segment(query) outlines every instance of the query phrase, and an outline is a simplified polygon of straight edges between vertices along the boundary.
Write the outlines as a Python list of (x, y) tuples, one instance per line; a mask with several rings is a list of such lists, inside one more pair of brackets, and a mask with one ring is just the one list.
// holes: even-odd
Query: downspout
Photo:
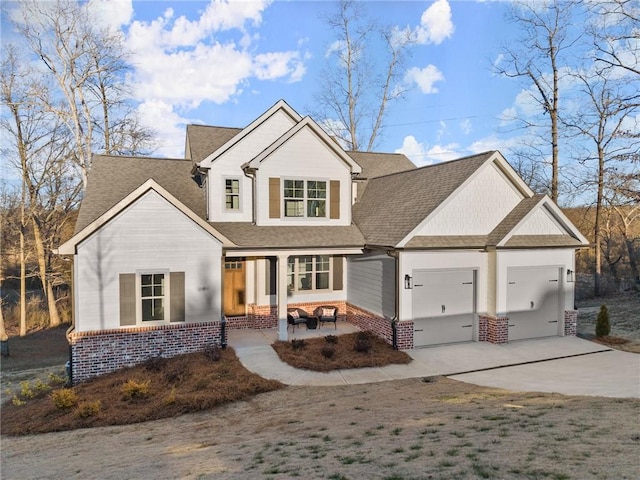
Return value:
[(256, 180), (255, 175), (256, 169), (246, 166), (243, 168), (243, 172), (246, 177), (251, 179), (252, 183), (252, 225), (256, 225), (256, 206), (257, 202), (256, 195)]
[(397, 333), (397, 324), (399, 317), (399, 305), (400, 287), (399, 256), (399, 252), (396, 250), (387, 250), (387, 255), (393, 258), (395, 262), (395, 284), (394, 307), (394, 316), (391, 321), (392, 331), (392, 346), (394, 350), (398, 350)]

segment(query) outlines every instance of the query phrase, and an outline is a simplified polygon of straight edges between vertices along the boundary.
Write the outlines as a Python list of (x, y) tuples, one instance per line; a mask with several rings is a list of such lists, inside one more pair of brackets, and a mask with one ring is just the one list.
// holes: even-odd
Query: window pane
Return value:
[(316, 276), (316, 289), (328, 289), (329, 287), (329, 273), (317, 273)]
[(312, 286), (311, 282), (312, 276), (311, 272), (303, 275), (300, 275), (300, 279), (299, 288), (301, 290), (311, 290)]
[(319, 271), (329, 271), (329, 267), (330, 263), (329, 256), (324, 255), (322, 256), (316, 256), (316, 270)]
[(158, 299), (146, 299), (142, 300), (142, 321), (160, 321), (164, 320), (164, 299), (160, 298)]
[(284, 205), (285, 203), (285, 217), (300, 217), (304, 216), (303, 204), (303, 200), (285, 200)]
[(239, 180), (235, 179), (226, 179), (225, 182), (226, 189), (226, 193), (235, 193), (235, 194), (239, 193)]
[(141, 275), (141, 285), (151, 285), (152, 283), (152, 275), (148, 275), (148, 274), (146, 275)]
[(325, 206), (326, 200), (309, 200), (307, 203), (307, 217), (325, 217)]
[(307, 181), (307, 190), (308, 198), (326, 198), (326, 181)]
[(311, 272), (312, 272), (313, 266), (313, 257), (309, 256), (301, 256), (303, 257), (298, 257), (299, 263), (299, 269), (300, 273)]

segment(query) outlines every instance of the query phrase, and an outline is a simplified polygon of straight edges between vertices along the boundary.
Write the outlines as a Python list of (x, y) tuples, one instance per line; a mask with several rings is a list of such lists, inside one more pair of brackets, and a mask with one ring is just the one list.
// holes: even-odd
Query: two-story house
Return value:
[(191, 125), (187, 127), (185, 160), (95, 155), (74, 236), (59, 248), (59, 254), (73, 256), (74, 324), (69, 333), (75, 382), (159, 355), (170, 356), (201, 349), (211, 343), (224, 343), (224, 328), (278, 328), (279, 338), (288, 339), (286, 308), (300, 307), (309, 311), (318, 305), (337, 305), (341, 318), (373, 332), (402, 349), (452, 342), (483, 341), (498, 343), (521, 338), (575, 334), (576, 314), (573, 308), (574, 251), (588, 242), (547, 196), (535, 195), (496, 151), (416, 169), (404, 155), (345, 151), (310, 117), (303, 118), (282, 100), (243, 129)]

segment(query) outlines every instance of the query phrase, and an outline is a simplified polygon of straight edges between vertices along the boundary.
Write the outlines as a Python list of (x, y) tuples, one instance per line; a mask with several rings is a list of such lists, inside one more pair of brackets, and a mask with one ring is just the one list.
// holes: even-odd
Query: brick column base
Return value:
[(564, 336), (577, 336), (577, 331), (578, 311), (576, 310), (568, 310), (564, 312)]
[(497, 317), (484, 315), (479, 315), (479, 341), (484, 341), (496, 344), (508, 343), (508, 317), (501, 316)]

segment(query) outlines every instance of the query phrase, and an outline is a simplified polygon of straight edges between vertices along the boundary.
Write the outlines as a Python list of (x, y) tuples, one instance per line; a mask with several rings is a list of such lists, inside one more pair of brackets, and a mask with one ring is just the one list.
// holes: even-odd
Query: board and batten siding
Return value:
[[(277, 111), (238, 142), (212, 162), (208, 175), (207, 187), (209, 191), (209, 222), (226, 222), (235, 221), (248, 222), (252, 221), (252, 211), (253, 205), (252, 194), (252, 180), (244, 175), (241, 166), (246, 162), (251, 160), (295, 125), (295, 121), (283, 111)], [(240, 182), (240, 203), (241, 207), (239, 211), (228, 211), (225, 207), (224, 178), (238, 178)]]
[[(257, 203), (257, 225), (281, 225), (285, 224), (302, 226), (333, 225), (347, 226), (351, 224), (351, 176), (350, 167), (310, 129), (305, 127), (265, 159), (258, 170), (256, 179)], [(283, 218), (282, 200), (283, 179), (323, 180), (327, 182), (326, 218)], [(279, 191), (280, 195), (279, 202), (280, 208), (276, 209), (270, 200), (270, 192), (276, 179), (280, 179)]]
[(395, 281), (395, 260), (385, 254), (375, 254), (348, 258), (347, 291), (347, 301), (351, 304), (378, 315), (393, 318), (395, 314), (395, 296), (396, 292)]
[(518, 192), (510, 181), (493, 165), (488, 165), (466, 186), (445, 202), (444, 206), (438, 211), (417, 231), (413, 233), (416, 235), (487, 235), (507, 216), (523, 198), (522, 194)]
[[(221, 307), (221, 243), (154, 191), (149, 191), (96, 232), (78, 245), (74, 266), (74, 284), (76, 303), (75, 327), (78, 332), (120, 328), (120, 274), (134, 274), (141, 271), (154, 271), (184, 272), (184, 312), (186, 322), (207, 322), (220, 320)], [(178, 277), (172, 276), (172, 282)]]

